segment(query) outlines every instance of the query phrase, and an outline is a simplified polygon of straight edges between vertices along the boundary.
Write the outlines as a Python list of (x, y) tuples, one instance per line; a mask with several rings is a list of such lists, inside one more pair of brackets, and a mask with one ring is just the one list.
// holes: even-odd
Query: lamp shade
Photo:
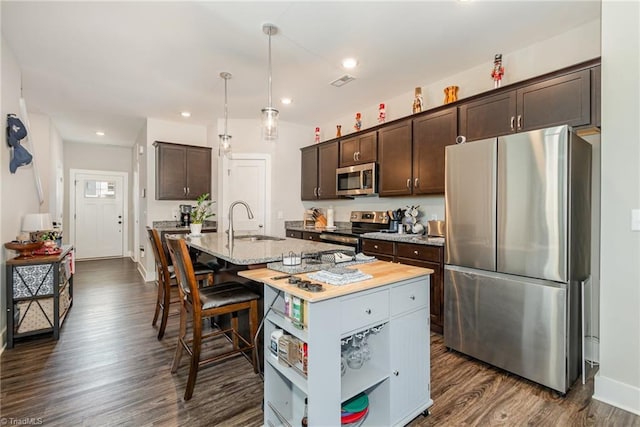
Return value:
[(52, 230), (53, 228), (51, 217), (49, 213), (34, 213), (32, 214), (26, 214), (23, 219), (22, 226), (22, 231), (29, 232), (41, 231)]

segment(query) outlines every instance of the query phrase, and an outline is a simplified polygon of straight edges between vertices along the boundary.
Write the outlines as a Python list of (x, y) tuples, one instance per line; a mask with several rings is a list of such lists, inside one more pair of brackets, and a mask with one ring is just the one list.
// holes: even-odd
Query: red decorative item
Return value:
[(315, 140), (314, 138), (315, 143), (319, 143), (320, 141), (320, 129), (319, 127), (315, 127)]
[(492, 71), (491, 76), (494, 81), (494, 88), (499, 88), (501, 85), (502, 76), (504, 75), (504, 68), (502, 65), (502, 54), (496, 54), (494, 58), (494, 67)]
[(61, 253), (62, 249), (58, 247), (57, 247), (44, 246), (32, 252), (36, 255), (57, 255)]
[(385, 105), (384, 103), (380, 103), (379, 106), (379, 112), (378, 119), (378, 123), (384, 123), (386, 119), (386, 112)]
[(358, 112), (357, 114), (356, 112), (354, 128), (356, 131), (360, 131), (362, 126), (361, 115), (362, 114)]

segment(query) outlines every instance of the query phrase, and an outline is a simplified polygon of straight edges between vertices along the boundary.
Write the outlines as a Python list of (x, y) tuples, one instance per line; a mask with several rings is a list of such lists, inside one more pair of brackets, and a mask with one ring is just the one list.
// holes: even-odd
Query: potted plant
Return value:
[(210, 193), (205, 193), (196, 198), (196, 205), (194, 209), (191, 213), (190, 231), (192, 236), (196, 236), (201, 234), (202, 228), (203, 223), (209, 218), (215, 216), (215, 213), (211, 212), (211, 207), (214, 201), (208, 199)]

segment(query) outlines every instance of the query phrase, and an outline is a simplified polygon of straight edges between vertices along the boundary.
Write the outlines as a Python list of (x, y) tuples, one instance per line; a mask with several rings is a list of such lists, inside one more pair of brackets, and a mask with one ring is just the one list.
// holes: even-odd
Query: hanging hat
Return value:
[(18, 143), (17, 143), (13, 150), (13, 156), (10, 162), (10, 172), (14, 174), (18, 167), (30, 164), (32, 160), (32, 155), (23, 147)]
[(27, 132), (26, 128), (20, 119), (16, 115), (9, 114), (7, 117), (7, 139), (8, 143), (13, 149), (13, 155), (10, 161), (10, 171), (13, 175), (18, 167), (30, 164), (32, 160), (32, 155), (25, 148), (21, 146), (19, 141), (27, 136)]
[(7, 117), (7, 128), (8, 142), (10, 146), (14, 147), (19, 141), (27, 136), (27, 132), (26, 128), (20, 119), (16, 116), (10, 113)]

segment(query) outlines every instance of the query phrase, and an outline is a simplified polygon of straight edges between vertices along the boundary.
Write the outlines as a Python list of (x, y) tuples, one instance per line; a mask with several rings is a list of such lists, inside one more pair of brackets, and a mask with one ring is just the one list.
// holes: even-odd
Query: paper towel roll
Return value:
[(327, 227), (331, 228), (334, 227), (334, 211), (332, 207), (329, 207), (327, 210)]

